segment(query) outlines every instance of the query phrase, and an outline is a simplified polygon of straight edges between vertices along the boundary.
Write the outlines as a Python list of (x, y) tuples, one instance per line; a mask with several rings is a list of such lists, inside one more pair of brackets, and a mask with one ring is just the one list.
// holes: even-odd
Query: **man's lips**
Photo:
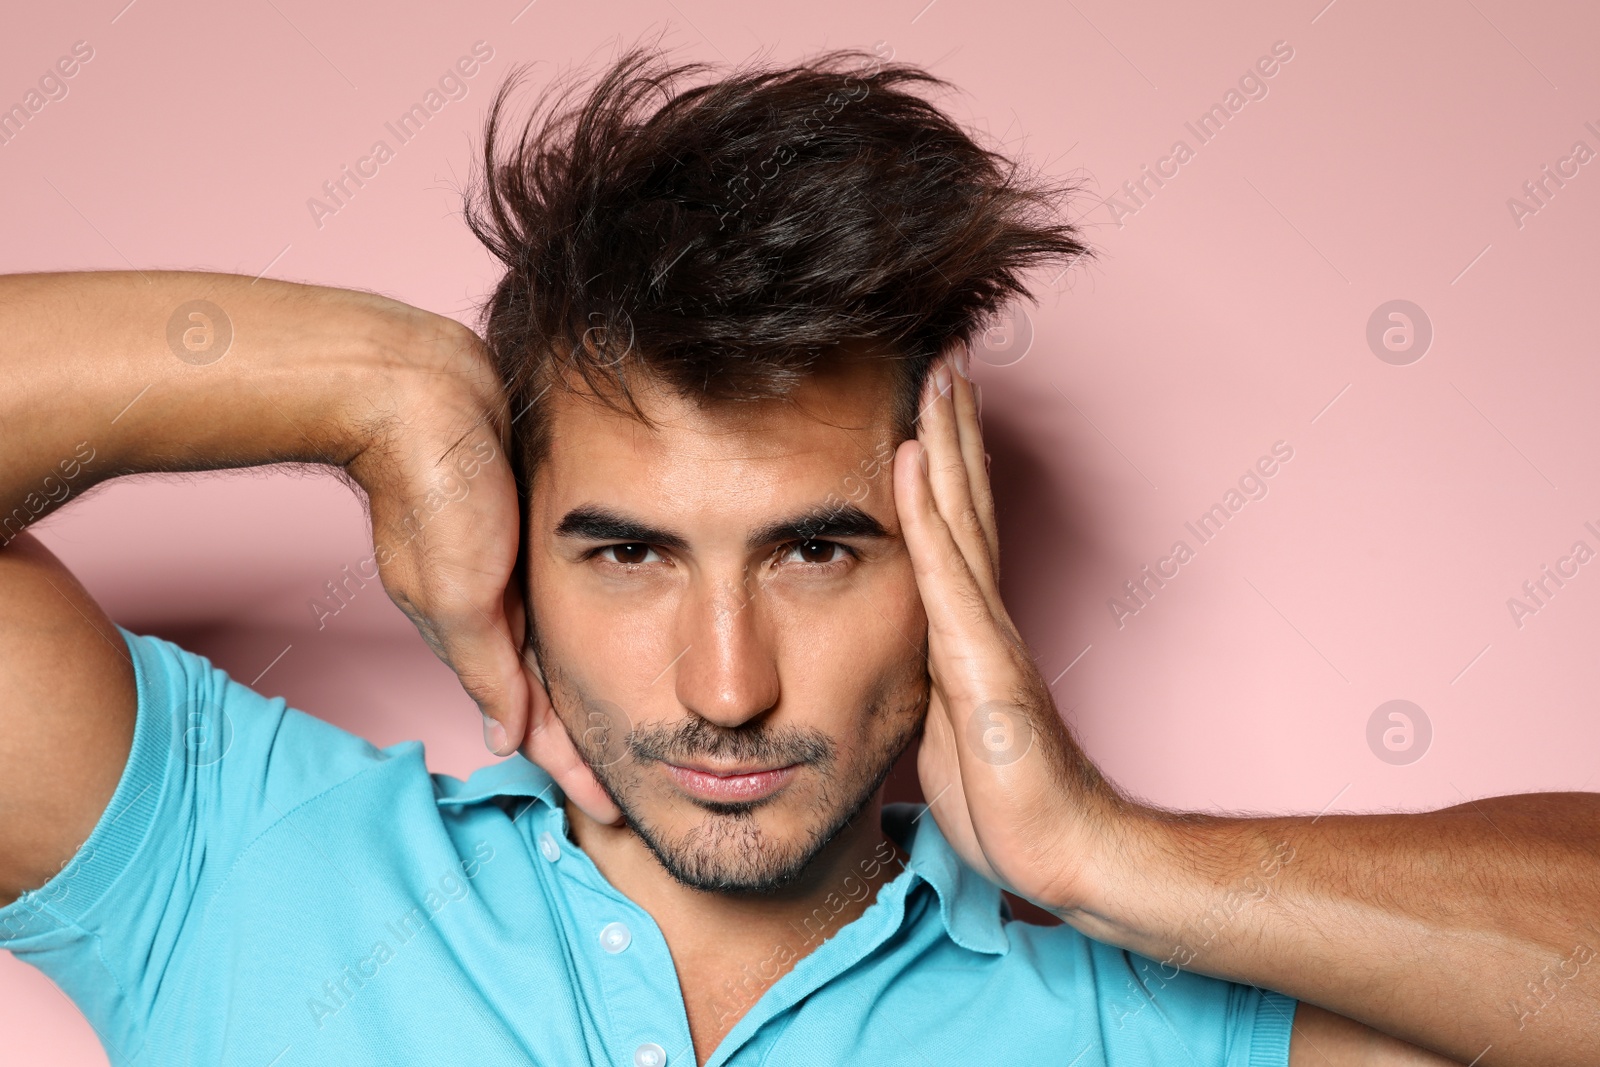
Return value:
[(768, 769), (742, 769), (731, 771), (707, 769), (664, 763), (664, 767), (684, 791), (701, 799), (727, 802), (757, 800), (771, 795), (788, 782), (799, 768), (799, 763)]

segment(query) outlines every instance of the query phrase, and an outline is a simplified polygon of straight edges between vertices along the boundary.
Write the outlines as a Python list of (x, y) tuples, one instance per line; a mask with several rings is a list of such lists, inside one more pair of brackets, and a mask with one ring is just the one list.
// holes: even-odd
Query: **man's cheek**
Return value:
[(909, 555), (903, 548), (882, 563), (882, 575), (877, 584), (885, 620), (899, 630), (905, 640), (920, 646), (925, 640), (927, 628), (927, 615)]
[(540, 664), (548, 673), (553, 667), (566, 675), (590, 700), (599, 716), (568, 724), (613, 755), (633, 723), (677, 704), (674, 668), (684, 647), (678, 639), (679, 592), (660, 585), (633, 590), (597, 580), (584, 564), (558, 559), (551, 561), (530, 560), (527, 591), (544, 656)]

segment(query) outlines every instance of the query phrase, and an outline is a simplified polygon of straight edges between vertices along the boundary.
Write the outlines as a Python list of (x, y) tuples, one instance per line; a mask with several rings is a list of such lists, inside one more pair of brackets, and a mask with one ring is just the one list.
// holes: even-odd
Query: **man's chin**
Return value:
[[(686, 887), (709, 892), (732, 893), (773, 893), (795, 884), (834, 835), (811, 830), (770, 827), (760, 811), (749, 810), (728, 812), (706, 810), (684, 830), (668, 831), (636, 818), (624, 808), (624, 818), (673, 879)], [(766, 805), (718, 805), (714, 807), (752, 808)], [(697, 810), (710, 806), (695, 804)]]

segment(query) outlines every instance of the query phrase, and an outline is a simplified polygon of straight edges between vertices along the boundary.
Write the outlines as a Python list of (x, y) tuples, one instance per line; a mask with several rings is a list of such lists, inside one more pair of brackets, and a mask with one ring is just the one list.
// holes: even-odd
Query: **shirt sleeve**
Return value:
[(137, 635), (119, 626), (135, 670), (138, 706), (132, 747), (118, 786), (90, 836), (50, 880), (0, 910), (0, 946), (45, 973), (79, 1006), (116, 1063), (136, 1057), (165, 972), (179, 960), (192, 923), (256, 837), (309, 800), (390, 757), (390, 752), (244, 686), (202, 657), (158, 637)]
[(1287, 1067), (1296, 1000), (1277, 992), (1195, 973), (1087, 938), (1090, 948), (1108, 1067), (1132, 1067), (1157, 1061), (1224, 1067)]

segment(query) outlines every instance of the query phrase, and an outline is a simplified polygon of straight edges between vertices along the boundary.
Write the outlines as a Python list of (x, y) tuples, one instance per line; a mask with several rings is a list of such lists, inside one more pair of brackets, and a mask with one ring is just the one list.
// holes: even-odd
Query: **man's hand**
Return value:
[(930, 709), (917, 763), (921, 787), (945, 837), (970, 866), (1019, 896), (1059, 908), (1074, 907), (1088, 898), (1084, 881), (1093, 871), (1096, 857), (1115, 843), (1123, 802), (1078, 748), (1058, 714), (1046, 684), (1000, 600), (998, 588), (998, 542), (974, 391), (966, 372), (966, 352), (959, 351), (936, 360), (924, 389), (917, 441), (902, 442), (894, 461), (895, 501), (928, 618)]
[(580, 757), (551, 704), (526, 637), (527, 626), (519, 558), (520, 521), (517, 486), (507, 452), (509, 437), (505, 397), (479, 337), (454, 321), (385, 300), (404, 341), (393, 362), (404, 369), (393, 376), (390, 387), (367, 397), (354, 416), (367, 443), (344, 467), (367, 492), (379, 573), (387, 593), (419, 629), (426, 642), (455, 672), (484, 715), (484, 742), (499, 756), (519, 749), (550, 773), (568, 796), (595, 819), (613, 823), (620, 814)]
[(946, 838), (970, 865), (1002, 886), (1052, 911), (1088, 936), (1178, 968), (1280, 991), (1309, 1006), (1295, 1024), (1292, 1063), (1396, 1067), (1427, 1063), (1592, 1065), (1600, 1061), (1600, 795), (1550, 793), (1490, 798), (1431, 813), (1241, 818), (1170, 812), (1132, 803), (1103, 780), (1060, 721), (1046, 686), (998, 597), (994, 516), (971, 384), (941, 359), (925, 392), (917, 440), (902, 443), (894, 467), (896, 505), (927, 614), (931, 703), (917, 766), (923, 791)]

